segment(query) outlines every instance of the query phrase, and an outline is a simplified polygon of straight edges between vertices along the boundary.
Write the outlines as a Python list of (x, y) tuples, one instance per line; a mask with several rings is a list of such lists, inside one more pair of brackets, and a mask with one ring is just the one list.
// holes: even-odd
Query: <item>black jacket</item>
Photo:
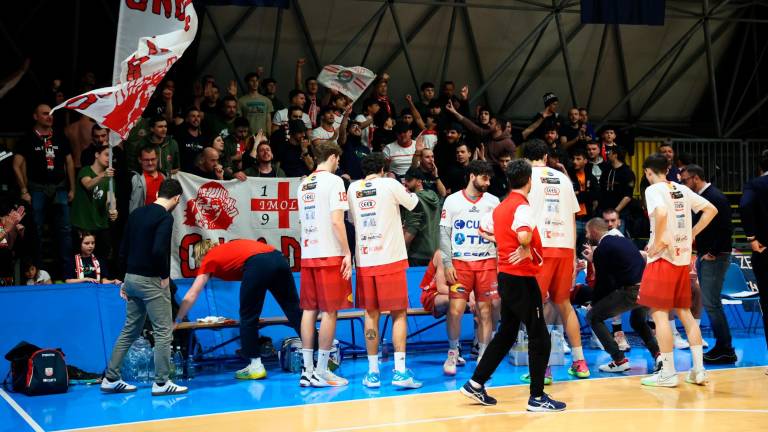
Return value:
[(764, 222), (768, 221), (768, 176), (762, 176), (752, 180), (743, 186), (743, 193), (740, 204), (740, 212), (742, 220), (742, 225), (747, 237), (755, 236), (758, 241), (764, 245), (768, 245), (768, 224)]
[[(709, 253), (715, 256), (719, 254), (731, 252), (733, 228), (731, 221), (731, 213), (730, 204), (726, 196), (711, 184), (700, 195), (714, 205), (717, 209), (718, 213), (706, 228), (696, 236), (696, 249), (699, 256)], [(702, 213), (698, 213), (693, 215), (693, 224), (697, 223)]]
[(619, 236), (605, 235), (595, 249), (593, 256), (593, 261), (595, 268), (595, 287), (593, 295), (593, 304), (606, 296), (616, 289), (640, 283), (645, 266), (645, 260), (631, 240)]
[(576, 172), (573, 170), (569, 170), (569, 174), (578, 203), (585, 205), (586, 215), (576, 216), (577, 219), (584, 220), (591, 218), (593, 214), (593, 203), (599, 199), (600, 195), (600, 186), (596, 178), (591, 171), (591, 164), (587, 164), (585, 167), (585, 190), (581, 191)]
[(125, 266), (127, 273), (148, 277), (156, 277), (165, 278), (169, 277), (170, 265), (170, 246), (173, 227), (173, 216), (163, 207), (155, 203), (135, 209), (130, 215), (127, 222), (125, 234), (122, 241), (120, 252), (121, 263)]

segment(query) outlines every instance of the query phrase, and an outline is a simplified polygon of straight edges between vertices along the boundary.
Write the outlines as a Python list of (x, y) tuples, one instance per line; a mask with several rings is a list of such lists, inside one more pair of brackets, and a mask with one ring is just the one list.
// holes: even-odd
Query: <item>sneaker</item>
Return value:
[(458, 351), (454, 350), (448, 350), (448, 354), (443, 366), (443, 370), (445, 375), (452, 376), (456, 375), (457, 359), (458, 355)]
[(623, 331), (619, 331), (615, 333), (614, 334), (614, 339), (616, 342), (618, 346), (620, 351), (625, 352), (626, 352), (630, 351), (631, 347), (629, 344), (625, 334)]
[(363, 378), (362, 382), (363, 386), (370, 388), (379, 388), (381, 385), (380, 376), (380, 372), (371, 372), (369, 371)]
[(564, 411), (566, 408), (566, 404), (562, 402), (551, 399), (551, 397), (545, 393), (540, 397), (536, 398), (532, 396), (529, 398), (527, 406), (527, 411), (536, 412), (553, 412)]
[(706, 370), (702, 369), (698, 370), (690, 369), (688, 373), (686, 378), (686, 382), (689, 383), (703, 386), (708, 384), (708, 375)]
[(250, 365), (240, 370), (236, 371), (235, 376), (236, 379), (247, 380), (257, 380), (266, 378), (267, 373), (263, 365), (256, 367), (251, 367)]
[(174, 395), (187, 393), (189, 388), (175, 384), (171, 380), (167, 380), (165, 384), (161, 386), (156, 383), (153, 383), (152, 390), (152, 396)]
[(461, 349), (459, 347), (456, 361), (456, 365), (459, 366), (465, 366), (466, 364), (466, 360), (462, 357), (461, 353)]
[(564, 354), (569, 354), (571, 353), (571, 349), (566, 340), (564, 338), (562, 343), (563, 347), (563, 350)]
[(709, 346), (708, 342), (704, 339), (702, 337), (702, 347), (704, 348), (708, 348)]
[(614, 373), (621, 373), (627, 371), (631, 369), (628, 359), (625, 358), (617, 362), (612, 360), (610, 363), (599, 366), (599, 370), (603, 372)]
[(479, 353), (479, 342), (476, 341), (478, 340), (475, 340), (472, 345), (470, 355), (474, 357), (477, 357)]
[(582, 379), (590, 377), (590, 372), (588, 368), (587, 364), (585, 360), (578, 360), (573, 362), (571, 366), (568, 370), (568, 374), (576, 377)]
[(655, 373), (661, 370), (663, 363), (662, 361), (659, 353), (658, 352), (655, 356), (654, 354), (654, 373)]
[(496, 399), (488, 395), (485, 390), (485, 386), (481, 386), (480, 389), (477, 389), (472, 386), (469, 381), (464, 384), (460, 390), (461, 394), (469, 398), (474, 400), (482, 405), (489, 406), (496, 405), (497, 401)]
[(121, 379), (114, 381), (109, 381), (105, 376), (102, 380), (100, 387), (101, 391), (105, 393), (127, 393), (136, 392), (137, 388), (136, 386), (127, 383)]
[[(551, 372), (551, 368), (548, 366), (545, 372), (544, 383), (544, 385), (551, 385), (553, 382), (552, 374)], [(526, 383), (530, 384), (531, 380), (530, 377), (530, 373), (526, 373), (522, 375), (521, 375), (520, 379), (525, 383)]]
[(313, 375), (306, 371), (306, 368), (302, 367), (302, 372), (300, 378), (300, 382), (299, 380), (300, 387), (310, 387), (312, 386), (311, 381), (311, 375)]
[(394, 387), (395, 386), (407, 389), (415, 389), (419, 388), (423, 385), (421, 381), (416, 380), (413, 373), (409, 368), (405, 372), (393, 371), (393, 377), (391, 383)]
[(682, 337), (680, 333), (676, 332), (674, 332), (674, 347), (677, 349), (686, 349), (690, 348), (690, 346), (689, 342)]
[(705, 364), (731, 364), (735, 363), (738, 359), (733, 348), (720, 348), (716, 346), (714, 348), (707, 352), (703, 354), (703, 360)]
[(662, 367), (660, 370), (649, 376), (645, 377), (641, 379), (641, 384), (646, 386), (661, 387), (676, 387), (678, 383), (678, 379), (677, 374), (666, 374)]
[(327, 370), (319, 374), (317, 370), (311, 375), (310, 380), (312, 387), (339, 387), (348, 385), (348, 380), (342, 377), (339, 377), (329, 370)]

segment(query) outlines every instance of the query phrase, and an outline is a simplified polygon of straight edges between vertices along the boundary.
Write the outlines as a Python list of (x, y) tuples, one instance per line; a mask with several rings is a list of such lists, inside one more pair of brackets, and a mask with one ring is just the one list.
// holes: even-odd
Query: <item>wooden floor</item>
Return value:
[(305, 431), (462, 431), (512, 431), (521, 430), (562, 432), (585, 431), (626, 431), (639, 430), (651, 432), (726, 431), (735, 432), (768, 431), (768, 377), (763, 366), (710, 372), (710, 385), (701, 387), (681, 382), (677, 389), (640, 387), (638, 377), (595, 379), (557, 383), (545, 390), (569, 405), (564, 413), (536, 414), (524, 412), (529, 388), (521, 386), (491, 388), (490, 393), (500, 401), (494, 408), (476, 405), (455, 391), (450, 392), (380, 398), (183, 418), (89, 429), (100, 431), (183, 431), (187, 432), (230, 431), (261, 431), (282, 432)]

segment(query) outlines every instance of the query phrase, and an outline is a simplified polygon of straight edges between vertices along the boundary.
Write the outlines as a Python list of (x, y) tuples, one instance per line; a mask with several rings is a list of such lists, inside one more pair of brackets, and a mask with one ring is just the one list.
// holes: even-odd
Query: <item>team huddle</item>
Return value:
[[(525, 145), (522, 159), (511, 162), (506, 172), (511, 191), (502, 203), (487, 191), (493, 171), (485, 161), (474, 161), (469, 164), (466, 188), (446, 197), (440, 220), (440, 244), (422, 282), (422, 304), (429, 312), (439, 309), (447, 315), (448, 355), (443, 367), (445, 375), (456, 375), (456, 367), (466, 363), (459, 349), (460, 320), (471, 302), (477, 318), (478, 363), (472, 378), (460, 389), (463, 394), (487, 406), (497, 403), (483, 387), (516, 340), (522, 323), (529, 337), (529, 373), (522, 378), (530, 383), (529, 411), (561, 411), (566, 405), (549, 397), (542, 389), (553, 381), (548, 363), (551, 345), (543, 304), (550, 303), (559, 314), (572, 348), (573, 361), (567, 373), (580, 379), (591, 375), (583, 353), (579, 322), (570, 300), (577, 260), (575, 215), (580, 209), (571, 181), (560, 171), (547, 167), (548, 150), (544, 142), (531, 141)], [(419, 388), (422, 384), (406, 366), (406, 348), (408, 295), (406, 273), (408, 262), (399, 206), (413, 211), (420, 201), (395, 179), (385, 176), (385, 158), (374, 153), (362, 160), (363, 179), (352, 183), (345, 192), (342, 180), (334, 174), (341, 151), (337, 145), (330, 143), (319, 146), (318, 169), (302, 181), (298, 193), (302, 235), (302, 263), (300, 300), (304, 315), (302, 322), (303, 366), (299, 385), (320, 387), (347, 385), (348, 381), (328, 370), (328, 359), (335, 330), (337, 310), (352, 307), (351, 254), (343, 219), (346, 210), (353, 225), (357, 284), (355, 306), (365, 311), (365, 333), (369, 367), (361, 383), (367, 387), (380, 387), (382, 379), (378, 361), (379, 321), (382, 310), (392, 316), (395, 365), (390, 384), (406, 388)], [(702, 386), (706, 383), (700, 330), (690, 311), (691, 295), (688, 272), (692, 251), (692, 240), (718, 213), (713, 205), (686, 187), (666, 180), (668, 162), (661, 154), (648, 156), (642, 169), (650, 185), (645, 192), (652, 233), (647, 251), (613, 257), (612, 266), (627, 267), (626, 276), (607, 297), (620, 296), (625, 300), (609, 311), (596, 307), (590, 317), (595, 321), (632, 310), (632, 321), (655, 360), (655, 373), (641, 380), (643, 385), (672, 387), (677, 385), (669, 313), (674, 312), (684, 325), (691, 344), (693, 366), (685, 381)], [(606, 260), (604, 251), (622, 247), (624, 239), (613, 235), (602, 218), (587, 222), (584, 258), (595, 261), (598, 278)], [(615, 360), (599, 368), (606, 372), (621, 372), (630, 368), (606, 330), (595, 333)], [(318, 359), (314, 361), (315, 322), (319, 313), (323, 314), (319, 332)], [(648, 308), (657, 329), (654, 338), (645, 319)], [(692, 212), (701, 213), (693, 227)]]

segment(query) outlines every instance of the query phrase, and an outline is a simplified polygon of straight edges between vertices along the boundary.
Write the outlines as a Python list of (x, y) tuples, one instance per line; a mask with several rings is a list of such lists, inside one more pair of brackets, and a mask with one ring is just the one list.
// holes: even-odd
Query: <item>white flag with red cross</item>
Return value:
[(173, 3), (165, 2), (169, 5), (174, 4), (176, 9), (174, 13), (153, 5), (162, 3), (154, 2), (152, 6), (145, 2), (126, 1), (122, 6), (119, 28), (137, 20), (126, 21), (122, 8), (133, 14), (139, 13), (161, 15), (168, 19), (158, 21), (157, 27), (138, 40), (138, 49), (122, 61), (119, 82), (111, 87), (97, 89), (72, 98), (52, 109), (66, 108), (75, 110), (93, 119), (102, 126), (110, 129), (122, 138), (127, 138), (129, 132), (140, 118), (152, 95), (168, 71), (183, 54), (192, 42), (197, 31), (198, 20), (191, 0), (178, 0)]
[(296, 192), (301, 182), (301, 178), (260, 178), (250, 177), (244, 182), (236, 180), (226, 181), (210, 180), (180, 171), (174, 178), (180, 181), (183, 191), (180, 202), (174, 211), (174, 227), (172, 239), (171, 278), (188, 278), (196, 276), (197, 264), (194, 259), (194, 245), (206, 240), (222, 243), (235, 239), (250, 239), (263, 241), (282, 251), (295, 271), (300, 267), (300, 241), (301, 235)]
[(317, 78), (320, 84), (330, 89), (340, 92), (354, 101), (358, 99), (369, 85), (375, 80), (376, 74), (366, 68), (358, 66), (354, 67), (348, 67), (337, 65), (326, 65)]

